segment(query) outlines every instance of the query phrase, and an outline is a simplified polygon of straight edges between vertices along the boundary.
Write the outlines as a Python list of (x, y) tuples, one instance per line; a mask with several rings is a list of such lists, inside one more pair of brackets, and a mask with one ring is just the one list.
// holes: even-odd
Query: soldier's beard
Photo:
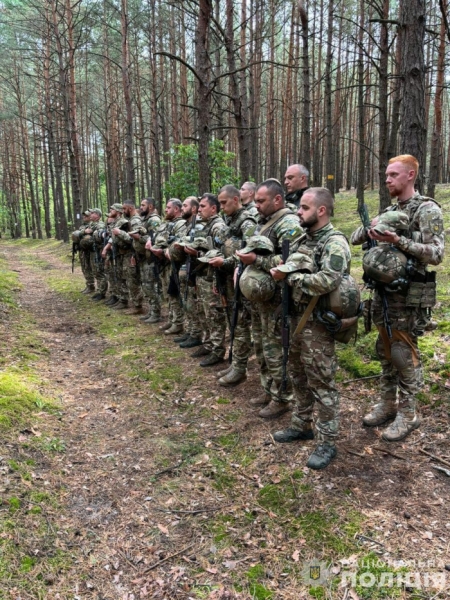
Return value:
[(313, 214), (309, 219), (302, 219), (300, 216), (300, 223), (303, 228), (309, 229), (318, 223), (318, 219), (317, 214)]
[(144, 217), (146, 217), (148, 215), (149, 211), (148, 209), (144, 211), (142, 208), (140, 211), (140, 215)]
[(188, 219), (192, 217), (192, 211), (186, 211), (188, 212), (184, 212), (183, 211), (182, 216), (184, 219)]

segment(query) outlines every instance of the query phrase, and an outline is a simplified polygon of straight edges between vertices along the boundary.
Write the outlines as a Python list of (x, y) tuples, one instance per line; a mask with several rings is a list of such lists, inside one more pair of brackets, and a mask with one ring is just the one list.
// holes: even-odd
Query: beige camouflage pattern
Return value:
[[(405, 294), (386, 292), (388, 311), (392, 332), (392, 340), (389, 339), (385, 326), (382, 309), (382, 300), (379, 292), (375, 290), (372, 305), (372, 320), (380, 332), (376, 344), (376, 349), (382, 368), (382, 374), (380, 382), (381, 402), (391, 405), (397, 405), (398, 410), (414, 418), (417, 392), (423, 387), (423, 369), (417, 342), (417, 337), (423, 334), (426, 325), (429, 320), (428, 307), (421, 305), (409, 306)], [(444, 232), (442, 212), (438, 204), (433, 200), (422, 196), (416, 192), (409, 200), (390, 206), (386, 211), (401, 211), (409, 217), (409, 227), (407, 235), (402, 235), (396, 247), (416, 259), (415, 265), (419, 274), (424, 276), (427, 265), (437, 265), (442, 262), (444, 254)], [(351, 235), (351, 242), (355, 245), (363, 244), (368, 237), (362, 225)]]
[[(294, 333), (297, 325), (313, 296), (325, 296), (337, 288), (350, 269), (351, 255), (347, 240), (343, 235), (335, 231), (330, 223), (320, 229), (303, 237), (296, 256), (301, 256), (303, 247), (310, 249), (314, 254), (316, 269), (315, 273), (303, 272), (294, 272), (288, 275), (288, 283), (296, 292), (291, 327), (292, 335), (288, 367), (292, 383), (295, 401), (295, 405), (292, 415), (292, 428), (300, 430), (310, 429), (314, 411), (317, 407), (316, 431), (319, 442), (333, 443), (338, 434), (339, 422), (339, 396), (335, 382), (335, 374), (337, 367), (334, 337), (315, 319), (316, 311), (312, 314), (302, 332), (295, 337)], [(287, 262), (291, 262), (296, 254), (292, 254)]]

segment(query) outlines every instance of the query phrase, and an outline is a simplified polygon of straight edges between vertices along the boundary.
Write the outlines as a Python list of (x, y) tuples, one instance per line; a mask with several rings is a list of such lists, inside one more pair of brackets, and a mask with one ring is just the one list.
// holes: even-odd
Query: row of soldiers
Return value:
[[(351, 256), (348, 240), (330, 223), (335, 201), (326, 188), (308, 188), (308, 173), (302, 165), (290, 165), (285, 174), (286, 195), (279, 181), (270, 178), (257, 186), (247, 181), (240, 190), (230, 184), (223, 187), (217, 196), (206, 192), (201, 198), (169, 199), (165, 209), (165, 221), (161, 220), (150, 197), (143, 200), (138, 211), (132, 201), (112, 205), (105, 224), (98, 208), (85, 212), (85, 224), (74, 235), (86, 281), (85, 293), (119, 311), (139, 315), (143, 323), (160, 323), (162, 298), (168, 301), (168, 319), (159, 328), (183, 348), (195, 348), (192, 357), (201, 359), (200, 367), (208, 367), (222, 363), (226, 353), (226, 332), (230, 330), (229, 365), (217, 373), (219, 385), (234, 386), (246, 381), (248, 360), (253, 351), (258, 361), (263, 394), (249, 401), (263, 419), (276, 419), (289, 410), (295, 400), (290, 427), (272, 434), (277, 443), (316, 439), (318, 443), (306, 463), (311, 469), (324, 469), (336, 455), (336, 441), (339, 425), (339, 396), (335, 381), (336, 367), (335, 342), (348, 326), (353, 331), (359, 312), (359, 290), (350, 294), (353, 314), (349, 320), (331, 301), (336, 290), (349, 289)], [(382, 291), (378, 283), (374, 290), (373, 317), (380, 334), (376, 347), (383, 367), (381, 400), (362, 421), (370, 427), (393, 421), (381, 434), (386, 441), (399, 441), (419, 426), (420, 421), (415, 408), (415, 399), (421, 385), (421, 366), (417, 343), (420, 326), (430, 311), (419, 301), (409, 307), (405, 293), (396, 286)], [(442, 215), (436, 201), (419, 196), (413, 189), (418, 167), (416, 159), (405, 155), (391, 160), (387, 172), (388, 188), (398, 200), (387, 213), (353, 232), (352, 243), (371, 241), (420, 259), (419, 275), (424, 281), (427, 263), (438, 264), (443, 256)], [(376, 273), (380, 260), (378, 256), (371, 270)], [(314, 427), (314, 407), (318, 410)]]

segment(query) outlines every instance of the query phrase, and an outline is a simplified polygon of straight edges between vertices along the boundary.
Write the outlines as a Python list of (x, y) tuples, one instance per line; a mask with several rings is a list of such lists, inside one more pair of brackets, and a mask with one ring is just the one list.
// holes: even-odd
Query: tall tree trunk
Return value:
[[(425, 75), (424, 52), (425, 22), (425, 0), (407, 0), (402, 3), (400, 18), (400, 26), (403, 40), (401, 69), (402, 83), (402, 94), (401, 143), (402, 153), (410, 154), (416, 157), (421, 166), (424, 160), (426, 140), (425, 117)], [(423, 191), (423, 174), (420, 169), (416, 183), (418, 190)]]
[(125, 108), (125, 141), (126, 169), (125, 192), (126, 198), (135, 202), (135, 186), (136, 188), (134, 157), (134, 142), (133, 111), (131, 91), (130, 63), (129, 52), (128, 25), (129, 27), (128, 10), (128, 5), (127, 0), (121, 0), (121, 20), (122, 80)]

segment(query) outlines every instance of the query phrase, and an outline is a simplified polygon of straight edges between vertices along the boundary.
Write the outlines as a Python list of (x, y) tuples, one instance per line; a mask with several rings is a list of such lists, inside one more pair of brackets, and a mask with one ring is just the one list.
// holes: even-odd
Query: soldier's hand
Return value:
[(102, 250), (101, 255), (103, 259), (105, 259), (107, 254), (107, 252), (106, 248)]
[(224, 259), (221, 257), (216, 257), (209, 260), (208, 264), (213, 267), (216, 268), (222, 267), (224, 263)]
[(112, 233), (115, 235), (119, 235), (121, 231), (119, 228), (115, 227), (114, 229), (113, 227)]
[(92, 233), (92, 229), (91, 228), (87, 228), (85, 231), (86, 234), (90, 234)]
[(240, 259), (243, 264), (248, 265), (253, 264), (256, 260), (257, 256), (256, 253), (252, 252), (246, 253), (242, 253), (238, 251), (236, 251), (236, 256)]
[(277, 267), (270, 269), (270, 273), (273, 279), (277, 281), (280, 281), (286, 278), (287, 274), (288, 273), (286, 273), (279, 271)]
[(140, 236), (140, 233), (138, 232), (130, 232), (129, 234), (132, 238), (137, 240)]
[(185, 252), (190, 255), (195, 257), (199, 255), (198, 254), (197, 250), (194, 249), (186, 246), (185, 245), (184, 250)]
[(150, 250), (152, 250), (152, 243), (150, 238), (146, 243), (145, 245), (145, 249)]
[(391, 243), (391, 244), (395, 245), (399, 242), (400, 238), (395, 232), (387, 231), (383, 234), (379, 234), (373, 229), (369, 229), (368, 234), (371, 239), (381, 242)]
[(164, 254), (164, 250), (163, 249), (159, 249), (151, 248), (151, 252), (156, 256), (159, 258), (162, 258)]
[(171, 259), (169, 249), (166, 249), (164, 252), (164, 256), (169, 260)]

